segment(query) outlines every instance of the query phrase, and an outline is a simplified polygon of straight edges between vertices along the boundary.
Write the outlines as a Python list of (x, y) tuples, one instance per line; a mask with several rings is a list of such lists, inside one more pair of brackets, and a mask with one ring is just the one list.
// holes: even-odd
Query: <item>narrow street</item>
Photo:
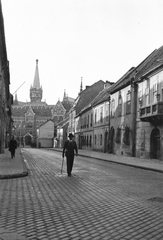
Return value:
[(72, 174), (72, 177), (67, 177), (66, 170), (66, 161), (64, 165), (63, 173), (61, 175), (61, 164), (62, 160), (61, 153), (57, 152), (40, 149), (26, 149), (22, 149), (24, 158), (30, 173), (27, 177), (4, 180), (0, 180), (0, 228), (4, 228), (18, 233), (30, 240), (74, 240), (82, 239), (85, 240), (91, 239), (96, 240), (106, 239), (132, 240), (149, 239), (154, 240), (163, 239), (163, 189), (162, 185), (163, 181), (163, 174), (146, 170), (125, 166), (98, 160), (80, 157), (76, 157)]

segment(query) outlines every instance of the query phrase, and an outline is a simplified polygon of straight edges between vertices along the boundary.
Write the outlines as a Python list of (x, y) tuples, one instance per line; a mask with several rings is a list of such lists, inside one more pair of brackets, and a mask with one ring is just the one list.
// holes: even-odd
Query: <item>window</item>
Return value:
[(89, 116), (88, 114), (87, 121), (87, 127), (89, 127)]
[(83, 121), (82, 116), (80, 120), (81, 124), (81, 130), (83, 127)]
[(95, 110), (95, 125), (97, 122), (97, 110)]
[(87, 137), (87, 148), (88, 146), (88, 135)]
[(92, 142), (92, 136), (90, 134), (90, 143), (89, 144), (91, 148)]
[(100, 110), (100, 123), (103, 123), (103, 107), (101, 107)]
[(84, 116), (84, 128), (86, 128), (86, 116)]
[(146, 88), (145, 91), (145, 104), (148, 105), (149, 103), (149, 88)]
[(126, 114), (129, 114), (131, 111), (131, 94), (130, 90), (129, 90), (126, 97)]
[(94, 142), (96, 146), (96, 134), (94, 137)]
[(155, 103), (157, 100), (156, 96), (157, 92), (157, 85), (156, 81), (153, 85), (153, 102)]
[(90, 127), (92, 127), (93, 119), (93, 114), (91, 114), (91, 118)]
[(122, 116), (122, 100), (121, 91), (119, 92), (118, 103), (118, 116)]
[(113, 99), (111, 103), (111, 118), (114, 118), (115, 116), (115, 100)]
[(109, 103), (106, 103), (106, 112), (105, 110), (106, 114), (106, 120), (110, 119), (109, 118)]
[(102, 145), (102, 134), (100, 134), (100, 145)]

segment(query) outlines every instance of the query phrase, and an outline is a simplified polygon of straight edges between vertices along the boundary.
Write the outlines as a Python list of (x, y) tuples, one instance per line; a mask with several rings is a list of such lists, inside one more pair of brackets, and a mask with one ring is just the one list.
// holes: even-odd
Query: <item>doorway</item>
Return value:
[(31, 146), (32, 140), (32, 139), (30, 135), (26, 135), (25, 138), (25, 145), (30, 146)]
[(114, 134), (115, 132), (113, 127), (111, 127), (109, 137), (109, 153), (113, 153), (114, 151)]
[(158, 128), (154, 128), (151, 133), (150, 142), (150, 158), (155, 159), (159, 159), (160, 157), (160, 130)]
[(104, 144), (104, 153), (108, 152), (107, 151), (108, 139), (108, 131), (105, 131), (105, 135)]

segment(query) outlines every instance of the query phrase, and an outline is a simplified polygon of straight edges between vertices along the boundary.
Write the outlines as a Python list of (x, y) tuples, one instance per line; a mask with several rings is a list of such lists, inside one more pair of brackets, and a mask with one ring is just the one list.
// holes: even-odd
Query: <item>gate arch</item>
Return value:
[(32, 140), (33, 140), (33, 136), (29, 133), (27, 133), (24, 137), (26, 147), (27, 146), (31, 146)]

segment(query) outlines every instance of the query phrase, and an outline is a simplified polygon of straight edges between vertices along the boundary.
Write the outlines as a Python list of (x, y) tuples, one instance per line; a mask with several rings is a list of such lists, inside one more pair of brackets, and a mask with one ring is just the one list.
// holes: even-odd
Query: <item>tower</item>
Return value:
[(42, 87), (40, 85), (39, 73), (38, 68), (38, 59), (36, 59), (36, 66), (34, 79), (33, 84), (33, 86), (31, 86), (30, 91), (30, 96), (31, 102), (41, 102), (42, 96)]

